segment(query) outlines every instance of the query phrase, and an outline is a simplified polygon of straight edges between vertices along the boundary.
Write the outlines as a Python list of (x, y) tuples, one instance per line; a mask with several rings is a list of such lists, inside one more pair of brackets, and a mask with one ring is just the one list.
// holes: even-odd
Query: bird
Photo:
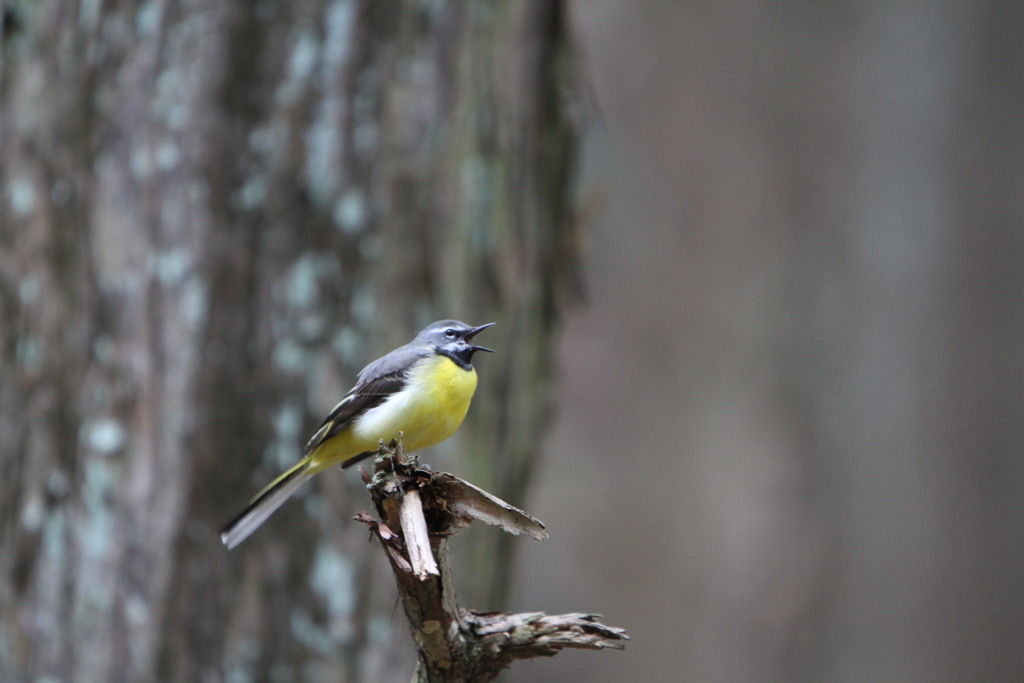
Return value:
[(420, 331), (413, 340), (370, 363), (359, 372), (355, 385), (330, 412), (306, 444), (302, 459), (255, 495), (247, 505), (222, 531), (221, 540), (228, 549), (234, 548), (248, 537), (310, 477), (335, 465), (347, 468), (377, 452), (379, 443), (401, 436), (405, 452), (412, 452), (436, 445), (451, 436), (464, 421), (477, 385), (477, 376), (471, 360), (476, 352), (494, 350), (471, 343), (475, 336), (496, 323), (474, 326), (455, 320), (440, 320), (430, 324)]

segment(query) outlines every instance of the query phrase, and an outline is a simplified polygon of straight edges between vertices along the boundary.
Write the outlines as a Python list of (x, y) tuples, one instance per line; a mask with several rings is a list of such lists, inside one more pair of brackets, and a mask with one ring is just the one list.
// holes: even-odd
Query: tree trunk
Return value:
[[(299, 456), (305, 437), (351, 384), (362, 364), (407, 340), (422, 325), (441, 316), (498, 324), (487, 342), (501, 353), (479, 362), (480, 389), (466, 426), (452, 441), (468, 474), (513, 503), (521, 502), (547, 409), (546, 389), (560, 313), (572, 290), (576, 262), (568, 197), (575, 146), (558, 91), (567, 43), (560, 3), (492, 2), (420, 6), (412, 2), (170, 3), (114, 4), (47, 1), (4, 6), (0, 107), (0, 321), (0, 680), (406, 680), (412, 648), (392, 642), (394, 594), (353, 513), (368, 504), (359, 478), (328, 471), (238, 549), (229, 553), (220, 546), (217, 530), (256, 490)], [(502, 595), (500, 576), (492, 566), (477, 595)]]

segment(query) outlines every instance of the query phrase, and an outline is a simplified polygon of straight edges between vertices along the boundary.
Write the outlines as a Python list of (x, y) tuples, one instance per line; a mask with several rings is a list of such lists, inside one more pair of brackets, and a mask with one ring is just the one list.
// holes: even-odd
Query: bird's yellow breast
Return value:
[(388, 441), (403, 434), (403, 444), (407, 452), (430, 447), (446, 439), (454, 433), (464, 420), (477, 384), (477, 376), (474, 369), (464, 369), (445, 356), (433, 354), (414, 365), (405, 387), (356, 419), (348, 429), (327, 441), (310, 455), (313, 462), (312, 471), (320, 471), (364, 452), (376, 450), (381, 439)]
[(436, 354), (416, 366), (410, 378), (403, 416), (397, 420), (405, 425), (399, 428), (404, 434), (404, 444), (407, 451), (413, 451), (432, 446), (446, 439), (456, 431), (465, 418), (477, 385), (477, 376), (474, 369), (464, 369), (447, 357)]

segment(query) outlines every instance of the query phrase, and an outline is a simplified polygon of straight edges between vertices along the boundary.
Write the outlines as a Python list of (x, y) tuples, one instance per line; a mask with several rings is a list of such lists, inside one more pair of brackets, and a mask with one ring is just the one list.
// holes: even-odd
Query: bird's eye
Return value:
[(445, 330), (445, 336), (450, 339), (455, 337), (456, 333), (454, 329), (450, 328), (449, 328)]

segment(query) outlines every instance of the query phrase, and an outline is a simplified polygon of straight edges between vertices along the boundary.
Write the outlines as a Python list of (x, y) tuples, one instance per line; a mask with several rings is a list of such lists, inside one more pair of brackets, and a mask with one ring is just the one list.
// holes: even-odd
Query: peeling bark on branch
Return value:
[(540, 612), (516, 614), (475, 612), (457, 606), (447, 548), (447, 538), (477, 519), (514, 534), (527, 534), (539, 541), (548, 538), (542, 522), (453, 475), (431, 472), (414, 461), (407, 461), (401, 445), (393, 441), (387, 446), (382, 445), (372, 474), (362, 471), (380, 520), (362, 512), (355, 519), (367, 524), (381, 543), (390, 561), (418, 652), (419, 667), (413, 680), (435, 682), (485, 681), (492, 679), (514, 660), (553, 655), (567, 647), (589, 649), (623, 649), (628, 636), (624, 630), (599, 623), (599, 615), (576, 613), (550, 616)]

